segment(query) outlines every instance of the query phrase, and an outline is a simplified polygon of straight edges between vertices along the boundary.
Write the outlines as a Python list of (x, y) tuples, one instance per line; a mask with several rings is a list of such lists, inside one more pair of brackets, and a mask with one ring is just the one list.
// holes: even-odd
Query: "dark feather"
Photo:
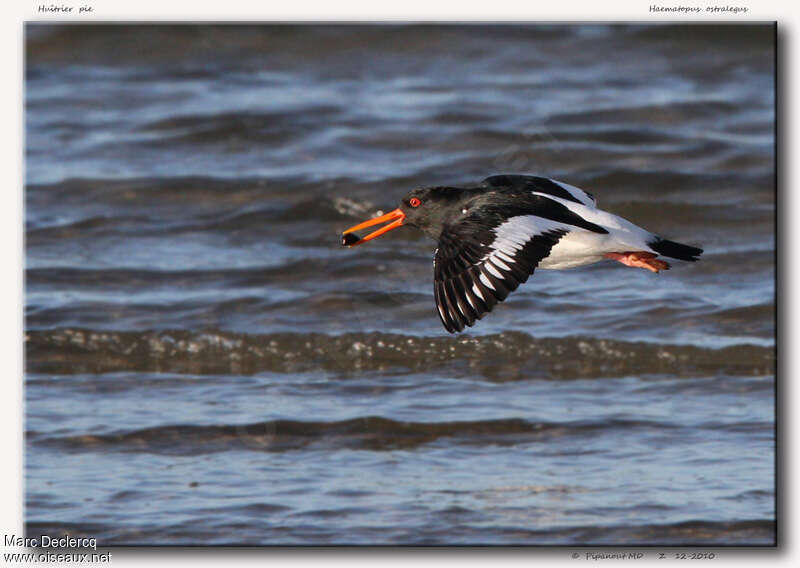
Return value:
[(469, 221), (448, 226), (442, 231), (434, 261), (434, 293), (441, 321), (447, 331), (454, 333), (472, 325), (499, 302), (503, 300), (522, 283), (527, 280), (541, 260), (547, 256), (552, 248), (568, 230), (553, 230), (533, 236), (515, 253), (504, 253), (514, 261), (504, 257), (501, 261), (509, 270), (501, 268), (492, 263), (494, 270), (501, 274), (500, 279), (487, 268), (488, 256), (496, 251), (492, 245), (496, 238), (494, 229), (502, 223), (482, 224), (476, 218)]

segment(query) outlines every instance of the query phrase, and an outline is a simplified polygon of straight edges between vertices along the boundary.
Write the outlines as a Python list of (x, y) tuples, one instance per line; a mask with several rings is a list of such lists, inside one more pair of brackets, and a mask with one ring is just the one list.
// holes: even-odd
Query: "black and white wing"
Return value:
[(593, 209), (596, 205), (596, 201), (593, 195), (581, 189), (566, 183), (542, 177), (527, 175), (515, 175), (509, 174), (491, 176), (483, 180), (480, 185), (489, 188), (513, 188), (543, 195), (547, 195), (584, 205)]
[(455, 333), (472, 324), (505, 298), (522, 283), (527, 280), (542, 259), (548, 256), (552, 248), (572, 227), (560, 222), (529, 214), (521, 214), (507, 218), (491, 226), (474, 219), (447, 226), (442, 232), (434, 259), (434, 293), (440, 319), (448, 332)]

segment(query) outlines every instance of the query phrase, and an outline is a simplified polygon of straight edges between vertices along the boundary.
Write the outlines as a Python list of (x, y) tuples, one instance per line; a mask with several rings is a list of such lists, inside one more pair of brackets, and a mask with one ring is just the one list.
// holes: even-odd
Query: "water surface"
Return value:
[[(26, 514), (27, 534), (87, 535), (104, 544), (772, 544), (775, 538), (775, 356), (774, 28), (770, 26), (224, 26), (26, 26), (25, 130)], [(541, 271), (467, 333), (452, 337), (441, 328), (433, 303), (431, 258), (435, 244), (407, 228), (349, 251), (339, 246), (339, 231), (394, 205), (407, 190), (420, 185), (474, 183), (491, 174), (521, 172), (543, 174), (585, 188), (607, 209), (668, 237), (705, 248), (702, 260), (656, 275), (609, 262), (570, 271)]]

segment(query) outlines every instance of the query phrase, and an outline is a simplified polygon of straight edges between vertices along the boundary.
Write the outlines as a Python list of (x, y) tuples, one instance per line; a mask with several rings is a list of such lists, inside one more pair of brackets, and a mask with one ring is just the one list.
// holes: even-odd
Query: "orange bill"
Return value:
[[(350, 247), (358, 245), (375, 238), (402, 225), (406, 215), (398, 208), (384, 215), (369, 220), (349, 228), (342, 233), (342, 245)], [(383, 223), (388, 221), (392, 221), (391, 223), (359, 239), (356, 235), (352, 235), (353, 232), (369, 227)]]

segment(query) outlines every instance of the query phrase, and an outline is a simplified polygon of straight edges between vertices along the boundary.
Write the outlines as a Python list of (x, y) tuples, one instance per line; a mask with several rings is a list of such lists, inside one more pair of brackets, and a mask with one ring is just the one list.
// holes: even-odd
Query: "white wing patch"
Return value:
[(490, 261), (489, 261), (484, 264), (484, 268), (493, 275), (498, 278), (504, 278), (504, 276), (493, 264), (490, 258)]
[(576, 199), (585, 205), (592, 208), (596, 207), (596, 199), (583, 190), (567, 183), (551, 179), (551, 181), (559, 185), (567, 191)]
[(497, 267), (503, 270), (510, 271), (510, 268), (499, 258), (500, 254), (500, 251), (496, 251), (495, 255), (488, 260)]
[[(648, 243), (654, 239), (654, 234), (621, 217), (595, 207), (593, 202), (589, 205), (584, 205), (550, 195), (540, 194), (563, 205), (575, 214), (587, 221), (608, 230), (608, 235), (595, 235), (592, 240), (596, 241), (594, 245), (590, 247), (600, 254), (607, 252), (630, 250), (652, 251)], [(573, 226), (573, 232), (582, 234), (587, 231)], [(555, 249), (550, 254), (560, 254), (563, 247), (558, 247), (559, 251)]]
[(511, 266), (516, 265), (515, 254), (525, 246), (530, 240), (539, 235), (555, 230), (568, 231), (572, 228), (564, 224), (533, 215), (521, 215), (510, 218), (494, 229), (495, 238), (489, 246), (490, 251), (481, 258), (479, 279), (487, 287), (494, 291), (496, 290), (489, 277), (490, 275), (504, 281), (512, 272)]
[(473, 283), (472, 290), (475, 295), (485, 302), (486, 300), (476, 283)]
[(555, 230), (570, 230), (571, 226), (532, 215), (522, 215), (510, 218), (494, 229), (496, 237), (490, 246), (493, 250), (485, 255), (481, 260), (489, 260), (502, 269), (496, 258), (502, 258), (509, 262), (514, 262), (513, 255), (534, 237)]

